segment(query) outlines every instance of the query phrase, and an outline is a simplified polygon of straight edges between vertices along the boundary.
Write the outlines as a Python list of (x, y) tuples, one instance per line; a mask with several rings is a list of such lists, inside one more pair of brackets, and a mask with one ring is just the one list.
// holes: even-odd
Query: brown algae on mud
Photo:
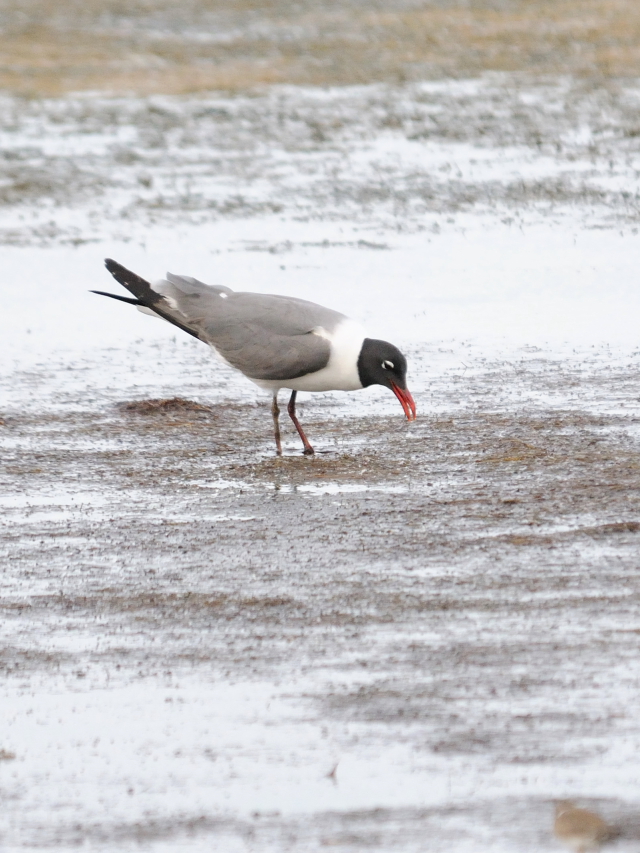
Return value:
[[(398, 418), (369, 416), (350, 419), (315, 414), (304, 423), (321, 450), (313, 458), (303, 457), (295, 435), (286, 434), (286, 456), (278, 458), (273, 447), (268, 406), (224, 403), (211, 406), (181, 398), (123, 401), (101, 417), (88, 412), (11, 418), (10, 434), (15, 437), (39, 436), (32, 447), (8, 455), (5, 474), (37, 474), (40, 482), (61, 473), (70, 460), (66, 446), (75, 444), (75, 478), (82, 467), (89, 480), (99, 472), (105, 483), (118, 487), (122, 476), (127, 480), (121, 485), (163, 488), (163, 482), (189, 490), (223, 478), (229, 485), (311, 487), (322, 484), (393, 490), (400, 486), (437, 504), (456, 480), (459, 487), (448, 502), (470, 509), (487, 520), (530, 516), (529, 524), (559, 511), (559, 495), (571, 493), (570, 506), (606, 504), (608, 513), (634, 507), (634, 491), (640, 475), (640, 452), (625, 428), (635, 424), (635, 418), (557, 410), (512, 416), (489, 412), (432, 418), (425, 414), (418, 422), (398, 429)], [(64, 448), (55, 448), (64, 435)]]
[(214, 409), (210, 406), (203, 405), (183, 398), (175, 397), (171, 398), (139, 400), (125, 402), (118, 404), (118, 409), (125, 413), (144, 415), (169, 415), (182, 414), (186, 412), (193, 413), (214, 413)]
[[(382, 446), (377, 453), (369, 446), (363, 445), (359, 447), (353, 442), (355, 446), (350, 450), (332, 450), (322, 451), (311, 457), (300, 458), (301, 454), (292, 454), (282, 457), (266, 458), (251, 466), (251, 474), (256, 480), (270, 481), (277, 478), (292, 485), (325, 481), (337, 483), (351, 482), (367, 484), (390, 483), (402, 478), (404, 462), (399, 462), (396, 456), (386, 456)], [(335, 441), (338, 434), (344, 443), (344, 436), (350, 432), (349, 424), (340, 425), (327, 420), (313, 426), (324, 432), (325, 438)], [(385, 418), (375, 418), (371, 428), (371, 442), (383, 443), (379, 436), (384, 435)], [(376, 438), (372, 434), (377, 427)]]
[[(185, 445), (180, 452), (188, 454), (189, 436), (205, 441), (210, 437), (212, 441), (210, 448), (201, 447), (202, 458), (213, 462), (221, 447), (215, 442), (224, 441), (224, 453), (237, 446), (240, 459), (224, 465), (224, 475), (239, 480), (245, 477), (252, 482), (278, 481), (298, 485), (319, 480), (335, 481), (382, 482), (389, 478), (395, 480), (402, 476), (404, 464), (395, 457), (372, 449), (372, 443), (386, 444), (398, 430), (398, 418), (373, 417), (348, 419), (331, 417), (315, 418), (304, 426), (313, 432), (319, 450), (313, 457), (304, 457), (297, 438), (289, 434), (288, 423), (283, 428), (285, 456), (277, 457), (274, 449), (264, 448), (265, 438), (270, 435), (271, 427), (268, 406), (225, 402), (212, 406), (181, 398), (129, 400), (116, 405), (116, 410), (125, 420), (121, 423), (112, 423), (109, 429), (112, 436), (124, 432), (160, 435), (170, 428), (179, 442), (180, 430), (185, 428)], [(251, 448), (252, 435), (255, 441)]]

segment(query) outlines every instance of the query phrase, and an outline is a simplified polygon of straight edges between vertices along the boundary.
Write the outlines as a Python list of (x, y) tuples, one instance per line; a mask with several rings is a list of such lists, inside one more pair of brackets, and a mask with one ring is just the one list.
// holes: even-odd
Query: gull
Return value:
[(151, 284), (112, 259), (105, 259), (105, 266), (112, 276), (131, 293), (133, 298), (102, 291), (90, 291), (134, 305), (144, 312), (164, 319), (210, 346), (223, 361), (239, 371), (263, 389), (272, 393), (272, 412), (277, 455), (282, 455), (279, 421), (278, 392), (283, 388), (291, 390), (287, 411), (302, 441), (305, 455), (313, 455), (314, 451), (296, 415), (297, 392), (351, 391), (377, 384), (389, 388), (397, 397), (408, 420), (416, 420), (416, 405), (406, 385), (407, 360), (396, 346), (385, 341), (366, 337), (361, 326), (341, 313), (309, 301), (287, 296), (234, 291), (222, 285), (208, 285), (194, 278), (167, 273), (166, 279)]

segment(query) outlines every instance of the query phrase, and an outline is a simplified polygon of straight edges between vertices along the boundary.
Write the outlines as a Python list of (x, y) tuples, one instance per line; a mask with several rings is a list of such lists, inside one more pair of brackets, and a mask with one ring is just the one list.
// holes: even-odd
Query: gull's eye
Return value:
[(384, 360), (381, 365), (383, 369), (394, 369), (394, 363), (388, 360)]

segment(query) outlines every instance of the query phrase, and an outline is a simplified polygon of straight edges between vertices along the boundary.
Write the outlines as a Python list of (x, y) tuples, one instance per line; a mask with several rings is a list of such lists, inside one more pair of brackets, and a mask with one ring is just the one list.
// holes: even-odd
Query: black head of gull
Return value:
[(416, 418), (416, 408), (412, 397), (407, 388), (406, 381), (407, 364), (405, 356), (394, 345), (382, 340), (365, 338), (358, 359), (358, 371), (362, 387), (368, 387), (374, 384), (382, 385), (392, 390), (400, 402), (409, 421)]
[(355, 390), (377, 384), (391, 389), (400, 402), (408, 420), (416, 419), (416, 406), (406, 384), (406, 359), (395, 346), (385, 341), (367, 338), (359, 325), (342, 314), (314, 303), (292, 297), (235, 291), (223, 286), (210, 286), (190, 277), (167, 274), (166, 280), (151, 284), (111, 259), (106, 259), (105, 265), (114, 278), (128, 290), (134, 298), (98, 291), (93, 292), (135, 305), (141, 310), (164, 319), (207, 344), (226, 362), (273, 395), (272, 411), (278, 456), (282, 454), (279, 424), (278, 391), (283, 387), (291, 390), (288, 412), (301, 438), (306, 456), (314, 453), (296, 416), (295, 405), (297, 391)]

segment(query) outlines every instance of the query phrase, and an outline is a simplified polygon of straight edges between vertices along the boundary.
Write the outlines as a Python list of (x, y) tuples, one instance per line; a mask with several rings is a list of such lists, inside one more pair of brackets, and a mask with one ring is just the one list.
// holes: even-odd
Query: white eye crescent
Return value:
[(382, 364), (382, 368), (385, 369), (394, 369), (394, 363), (388, 360), (384, 360)]

